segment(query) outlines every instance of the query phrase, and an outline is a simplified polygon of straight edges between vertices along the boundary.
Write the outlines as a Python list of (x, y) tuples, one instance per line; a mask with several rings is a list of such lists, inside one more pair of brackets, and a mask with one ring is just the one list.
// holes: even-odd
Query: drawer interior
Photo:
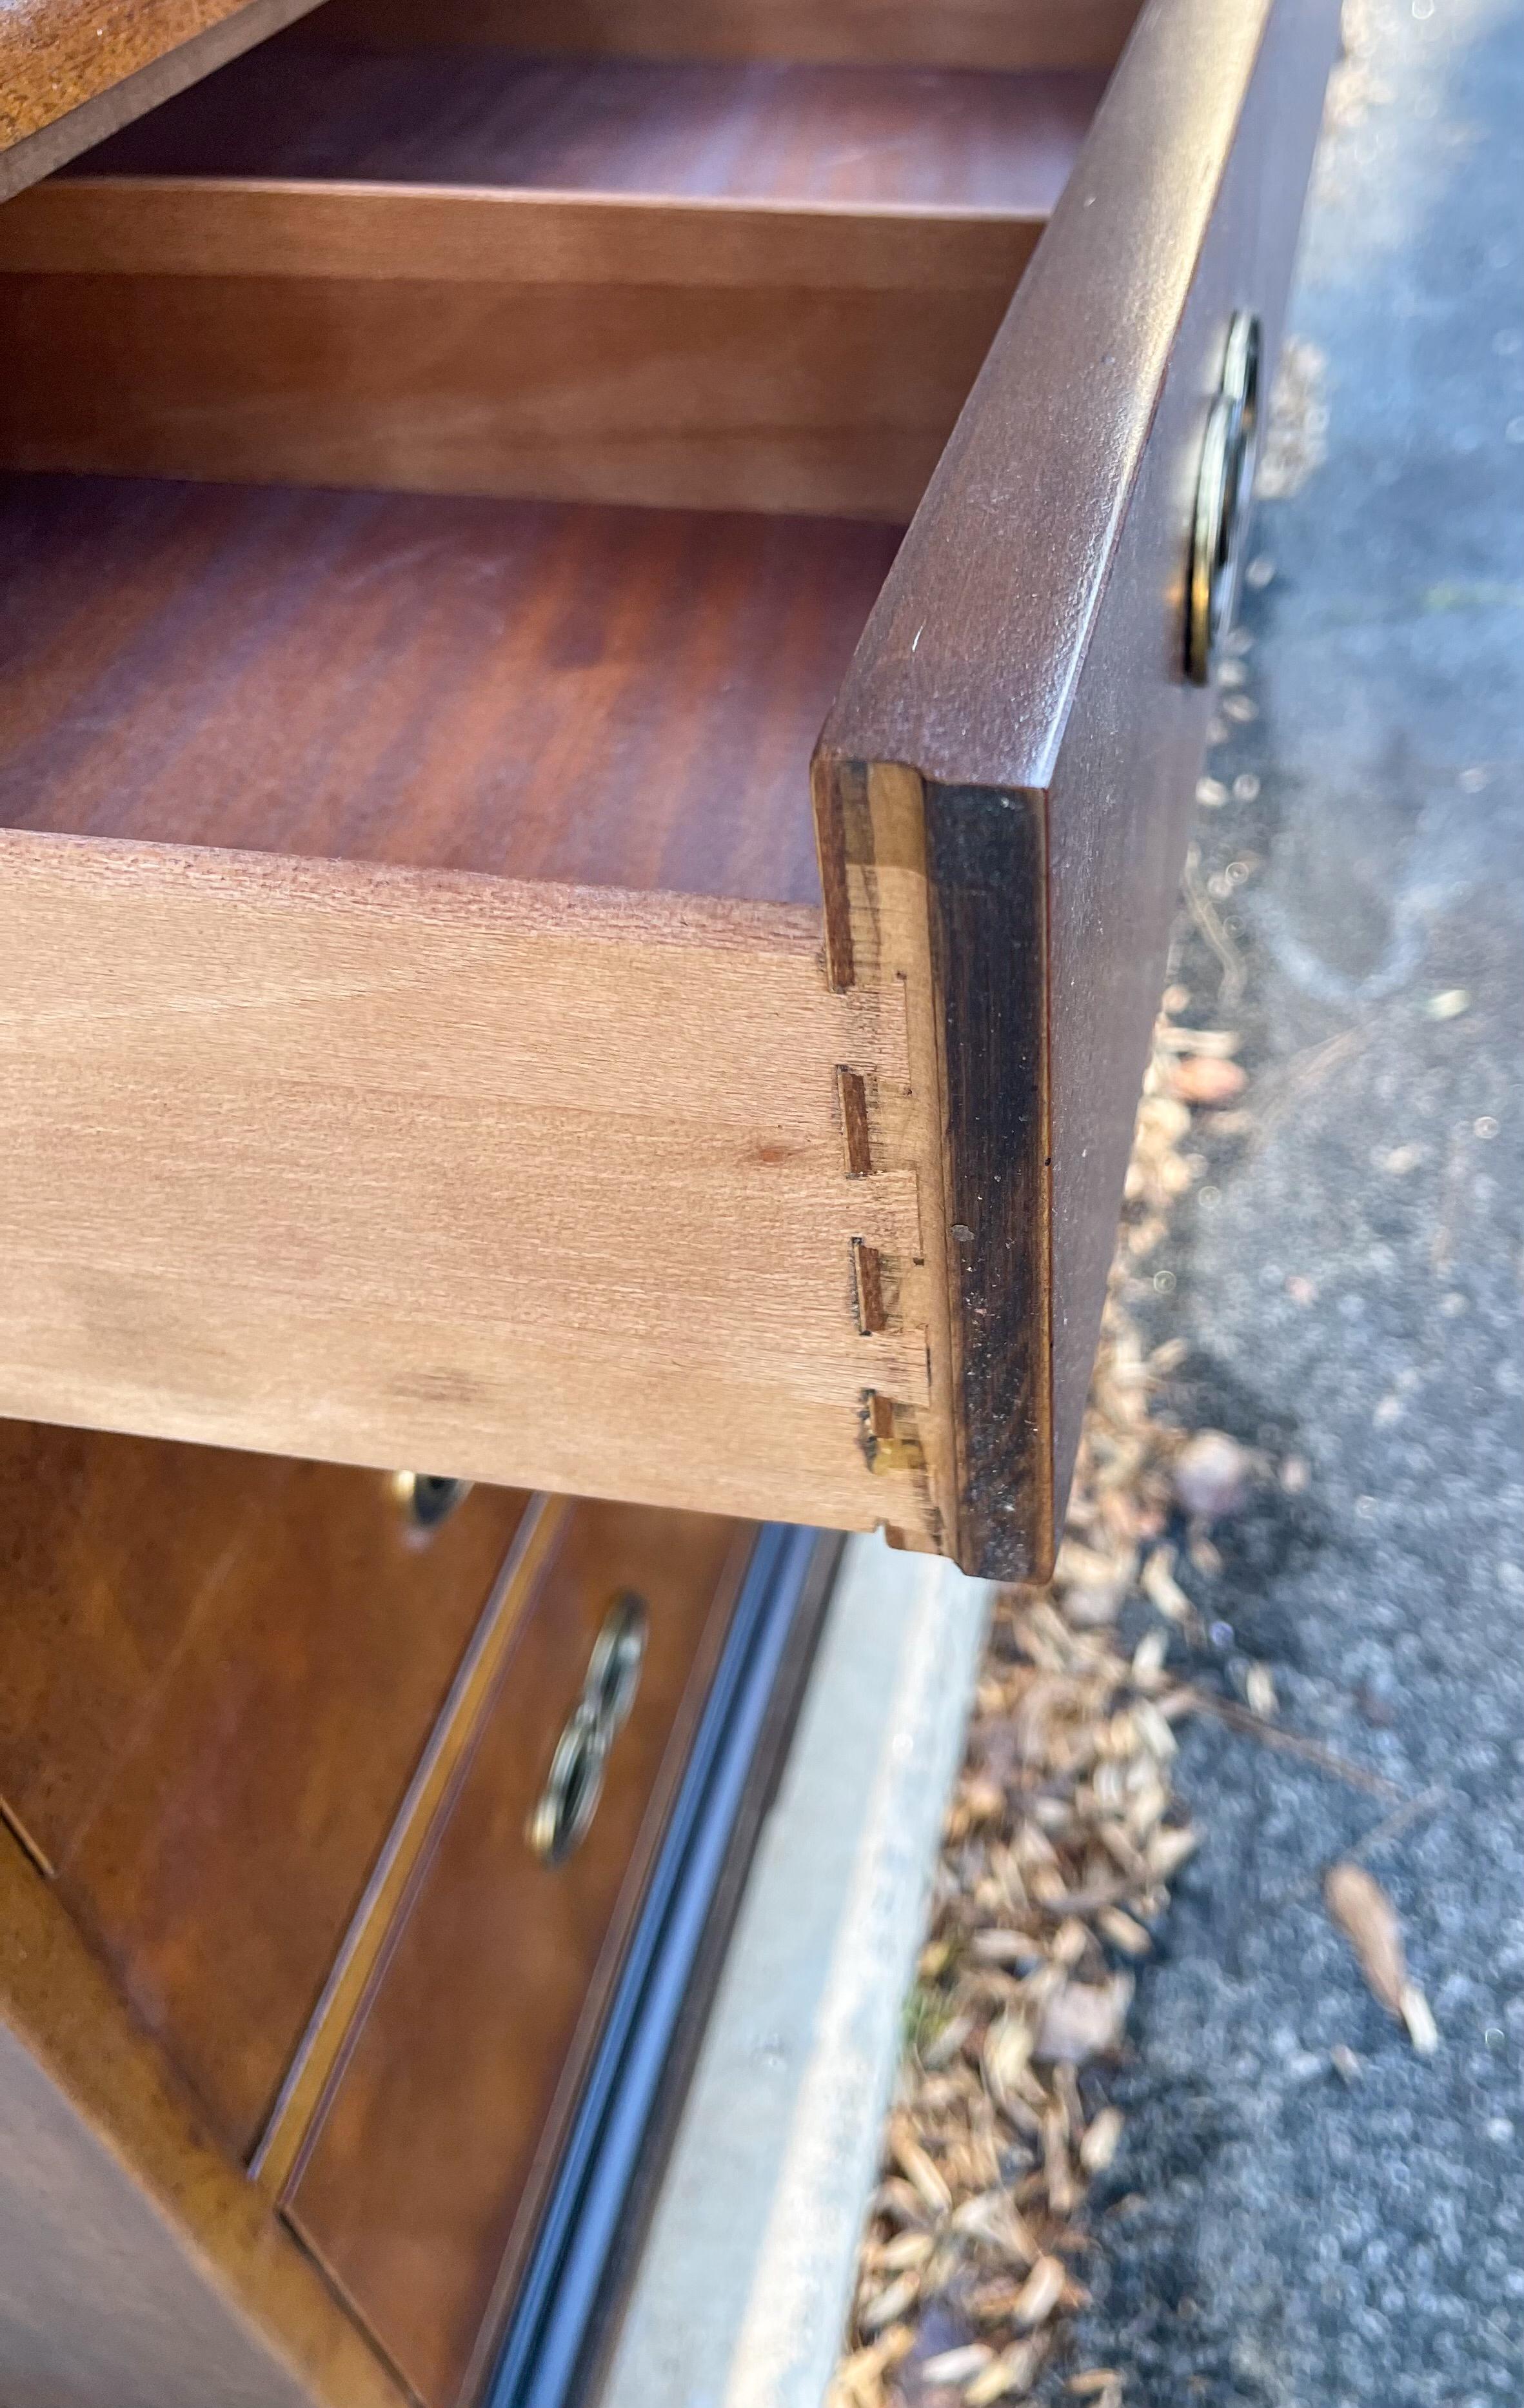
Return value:
[(874, 524), (543, 503), (50, 476), (13, 480), (4, 523), (0, 613), (7, 694), (0, 763), (0, 817), (15, 827), (781, 901), (809, 901), (817, 891), (808, 777), (810, 747), (894, 552), (893, 532)]
[(287, 39), (262, 46), (65, 168), (64, 175), (280, 178), (755, 203), (861, 203), (1045, 216), (1055, 203), (1106, 79), (1093, 69), (1004, 72), (892, 64), (552, 55), (438, 44), (424, 14), (417, 48), (324, 47), (325, 11)]
[(568, 22), (582, 50), (515, 48), (518, 12), (350, 8), (251, 51), (0, 210), (0, 309), (12, 372), (0, 406), (0, 457), (15, 469), (0, 515), (5, 706), (0, 815), (11, 826), (798, 905), (819, 901), (808, 752), (915, 505), (1073, 160), (1104, 81), (1091, 11), (1073, 64), (946, 64), (855, 33), (825, 56), (768, 55), (799, 35), (764, 11), (716, 10), (707, 35), (632, 20), (651, 49), (736, 45), (762, 55), (618, 55), (601, 16)]

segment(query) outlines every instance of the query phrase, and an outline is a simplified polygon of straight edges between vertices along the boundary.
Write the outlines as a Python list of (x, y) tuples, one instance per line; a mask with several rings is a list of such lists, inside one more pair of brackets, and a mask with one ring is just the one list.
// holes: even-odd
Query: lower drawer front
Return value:
[[(724, 1635), (752, 1537), (750, 1526), (707, 1517), (585, 1502), (569, 1510), (558, 1547), (527, 1611), (463, 1771), (284, 2198), (287, 2214), (414, 2388), (435, 2408), (470, 2390), (532, 2224)], [(582, 1837), (555, 1861), (554, 1793), (563, 1800), (562, 1842), (577, 1799), (597, 1790), (596, 1742), (579, 1742), (571, 1730), (581, 1706), (608, 1727), (601, 1792)], [(644, 1627), (644, 1656), (627, 1713), (603, 1713), (622, 1683), (610, 1643), (633, 1625)]]
[(521, 1493), (478, 1487), (435, 1522), (428, 1492), (411, 1498), (386, 1473), (0, 1421), (0, 1800), (145, 2021), (195, 2088), (225, 2143), (241, 2153), (254, 2142), (528, 1501)]

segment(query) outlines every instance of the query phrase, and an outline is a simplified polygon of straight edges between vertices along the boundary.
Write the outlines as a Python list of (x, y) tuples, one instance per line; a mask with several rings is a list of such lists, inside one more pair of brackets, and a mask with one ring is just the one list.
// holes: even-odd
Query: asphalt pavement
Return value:
[[(1241, 685), (1229, 689), (1199, 825), (1198, 914), (1183, 924), (1178, 967), (1192, 1025), (1241, 1029), (1251, 1079), (1242, 1125), (1215, 1138), (1145, 1298), (1149, 1328), (1190, 1346), (1170, 1408), (1255, 1448), (1263, 1469), (1244, 1510), (1217, 1526), (1222, 1571), (1182, 1570), (1212, 1637), (1191, 1668), (1229, 1695), (1251, 1658), (1270, 1665), (1288, 1750), (1202, 1720), (1186, 1732), (1177, 1780), (1203, 1832), (1134, 2010), (1131, 2057), (1114, 2089), (1129, 2126), (1101, 2203), (1085, 2362), (1124, 2368), (1133, 2408), (1516, 2408), (1524, 2396), (1524, 9), (1517, 0), (1376, 0), (1355, 18), (1357, 55), (1319, 169), (1290, 322), (1309, 384), (1312, 466), (1293, 494), (1259, 505)], [(1355, 1848), (1395, 1901), (1440, 2040), (1426, 2058), (1371, 1994), (1320, 1898), (1328, 1863)]]

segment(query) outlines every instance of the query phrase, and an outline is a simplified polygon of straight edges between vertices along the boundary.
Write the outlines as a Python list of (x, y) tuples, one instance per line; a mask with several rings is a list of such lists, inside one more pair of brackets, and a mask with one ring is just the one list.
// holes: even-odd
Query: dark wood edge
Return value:
[(925, 788), (927, 899), (946, 1140), (948, 1269), (953, 1316), (958, 1563), (966, 1571), (995, 1580), (1037, 1580), (1051, 1571), (1054, 1545), (1047, 1014), (1045, 820), (1042, 795), (928, 784)]
[(262, 41), (288, 27), (318, 5), (318, 0), (246, 0), (234, 13), (169, 50), (0, 151), (0, 201), (46, 177), (68, 161)]

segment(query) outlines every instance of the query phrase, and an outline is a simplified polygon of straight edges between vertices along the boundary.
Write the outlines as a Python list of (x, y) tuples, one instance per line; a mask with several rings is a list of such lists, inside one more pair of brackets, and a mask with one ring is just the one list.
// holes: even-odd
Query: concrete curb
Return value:
[(602, 2400), (602, 2408), (819, 2408), (838, 2355), (865, 2203), (870, 2189), (945, 1802), (957, 1769), (991, 1591), (939, 1561), (892, 1553), (880, 1540), (855, 1539), (843, 1557), (791, 1756), (762, 1839)]

